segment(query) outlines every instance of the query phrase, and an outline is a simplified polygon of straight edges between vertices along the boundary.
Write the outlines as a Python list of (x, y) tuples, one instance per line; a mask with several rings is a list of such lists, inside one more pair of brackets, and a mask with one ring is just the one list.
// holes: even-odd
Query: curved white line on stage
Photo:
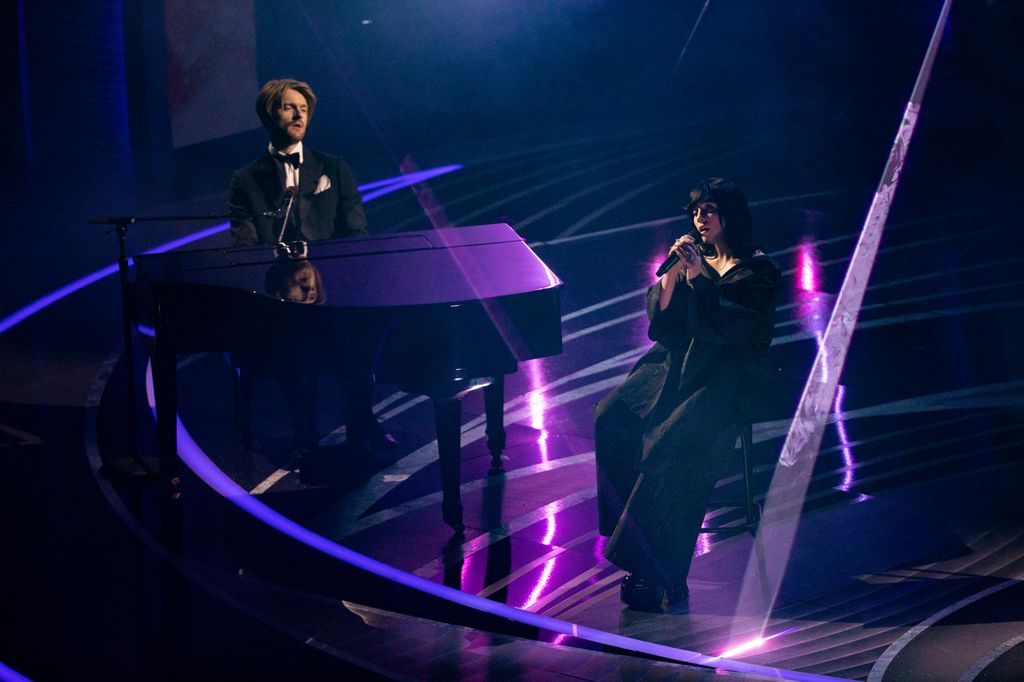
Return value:
[[(596, 151), (567, 152), (567, 146), (582, 147), (595, 144), (592, 140), (558, 146), (551, 149), (548, 153), (523, 159), (521, 152), (497, 159), (479, 159), (466, 162), (474, 164), (477, 173), (471, 178), (463, 176), (462, 181), (479, 182), (480, 178), (499, 172), (512, 175), (511, 179), (503, 180), (499, 182), (484, 182), (484, 189), (463, 193), (446, 202), (445, 207), (450, 210), (454, 207), (481, 196), (503, 192), (506, 188), (522, 185), (524, 181), (547, 177), (557, 171), (584, 163), (591, 163), (606, 156), (615, 156), (617, 162), (621, 161), (621, 148), (609, 147), (608, 139), (602, 139)], [(420, 218), (415, 216), (389, 226), (389, 231), (398, 232), (415, 224)], [(525, 164), (533, 167), (538, 164), (542, 165), (542, 169), (515, 174), (512, 169)], [(489, 205), (488, 209), (503, 209), (509, 199), (520, 195), (503, 195), (503, 200)], [(645, 147), (659, 146), (664, 147), (664, 143), (657, 139), (643, 138)], [(479, 165), (496, 161), (505, 167), (499, 169), (489, 168), (479, 170)], [(471, 216), (461, 216), (451, 223), (457, 225), (463, 224)], [(562, 163), (546, 163), (549, 157), (560, 159)], [(449, 188), (460, 180), (437, 185)], [(538, 187), (547, 187), (555, 181), (548, 181)], [(613, 165), (611, 162), (602, 165)]]
[(1008, 588), (1019, 584), (1020, 580), (1006, 580), (974, 594), (946, 607), (930, 616), (909, 630), (889, 646), (872, 668), (867, 678), (868, 682), (881, 682), (889, 666), (896, 657), (910, 642), (937, 622), (984, 598)]
[(638, 175), (655, 167), (675, 164), (677, 168), (662, 175), (656, 180), (617, 194), (615, 198), (592, 211), (559, 233), (556, 239), (562, 239), (570, 237), (610, 210), (645, 191), (657, 186), (667, 179), (688, 172), (699, 166), (705, 166), (713, 161), (753, 149), (777, 139), (775, 130), (769, 132), (748, 136), (747, 140), (728, 149), (720, 150), (690, 151), (690, 157), (698, 159), (681, 165), (679, 159), (672, 158), (665, 162), (661, 162), (623, 174), (619, 174), (612, 179), (594, 186), (563, 199), (544, 211), (521, 222), (517, 226), (523, 226), (544, 215), (565, 205), (568, 199), (573, 200), (633, 176)]
[[(548, 616), (553, 616), (555, 611), (566, 602), (557, 600), (577, 586), (585, 584), (595, 576), (607, 571), (609, 566), (599, 566), (580, 573), (574, 578), (564, 581), (552, 591), (537, 599), (531, 604), (530, 609)], [(617, 569), (610, 575), (601, 580), (606, 584), (610, 582), (619, 582), (626, 575), (625, 571)], [(583, 589), (568, 596), (567, 601), (577, 601)], [(557, 602), (553, 608), (545, 608), (553, 602)]]
[(553, 617), (570, 618), (589, 604), (591, 595), (597, 595), (598, 600), (610, 597), (614, 597), (622, 578), (626, 575), (625, 571), (617, 570), (610, 574), (572, 595), (569, 600), (556, 604), (542, 613)]
[[(623, 156), (615, 156), (610, 160), (597, 165), (591, 165), (570, 173), (560, 175), (539, 185), (533, 185), (523, 190), (507, 195), (502, 195), (498, 200), (459, 217), (454, 224), (465, 224), (479, 216), (488, 215), (495, 210), (502, 210), (513, 201), (566, 181), (572, 178), (590, 173), (602, 168), (620, 165), (623, 161), (652, 156), (664, 149), (656, 144), (649, 144), (640, 149), (652, 151), (639, 151)], [(567, 201), (587, 193), (583, 192), (560, 199), (555, 205), (516, 222), (517, 231), (561, 206)], [(657, 165), (669, 165), (670, 160)]]
[(987, 653), (979, 659), (959, 678), (958, 682), (972, 682), (981, 674), (993, 663), (1012, 649), (1024, 642), (1024, 635), (1019, 635), (1004, 642)]

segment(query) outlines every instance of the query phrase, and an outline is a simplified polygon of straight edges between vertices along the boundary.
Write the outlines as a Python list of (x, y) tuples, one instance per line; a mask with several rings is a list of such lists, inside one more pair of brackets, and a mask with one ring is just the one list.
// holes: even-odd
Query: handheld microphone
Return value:
[[(681, 258), (675, 253), (671, 253), (659, 267), (656, 272), (656, 277), (661, 277), (671, 269)], [(699, 232), (694, 228), (689, 233), (693, 238), (693, 244), (700, 254), (702, 247), (702, 240)]]
[(679, 260), (679, 256), (672, 252), (663, 262), (656, 271), (656, 276), (661, 277), (671, 269)]

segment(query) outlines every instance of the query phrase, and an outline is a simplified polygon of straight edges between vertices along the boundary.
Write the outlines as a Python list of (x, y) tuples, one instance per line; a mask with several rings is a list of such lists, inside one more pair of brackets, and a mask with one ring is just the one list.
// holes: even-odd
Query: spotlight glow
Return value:
[[(712, 547), (709, 535), (705, 533), (700, 533), (698, 537), (695, 550), (695, 556), (702, 556), (710, 552)], [(704, 526), (709, 526), (709, 519), (706, 514), (704, 521)]]
[(763, 646), (767, 639), (763, 637), (755, 637), (755, 638), (731, 648), (724, 650), (720, 655), (721, 657), (726, 658), (738, 656), (746, 653), (752, 650), (757, 649)]
[(758, 636), (723, 651), (719, 656), (723, 658), (730, 658), (742, 655), (749, 652), (762, 647), (768, 642), (782, 635), (795, 631), (797, 628), (793, 627), (779, 632), (769, 636)]

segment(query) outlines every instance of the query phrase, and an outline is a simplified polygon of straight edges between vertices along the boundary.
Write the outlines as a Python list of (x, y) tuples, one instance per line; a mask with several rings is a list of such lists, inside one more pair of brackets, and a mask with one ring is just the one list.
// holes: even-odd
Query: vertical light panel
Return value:
[[(952, 1), (945, 0), (910, 97), (879, 184), (866, 217), (843, 283), (792, 421), (766, 499), (755, 550), (749, 560), (737, 606), (737, 613), (763, 613), (762, 635), (770, 616), (787, 568), (807, 488), (819, 451), (825, 427), (830, 415), (848, 349), (918, 117), (921, 103)], [(732, 628), (734, 637), (747, 627), (738, 619)]]

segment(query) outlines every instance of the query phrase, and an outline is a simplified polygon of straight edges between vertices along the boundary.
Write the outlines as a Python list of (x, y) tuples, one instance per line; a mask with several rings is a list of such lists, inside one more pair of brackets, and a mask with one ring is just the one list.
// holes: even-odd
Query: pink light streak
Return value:
[[(545, 440), (547, 435), (545, 430), (545, 412), (547, 408), (547, 402), (544, 394), (540, 389), (546, 384), (540, 359), (534, 359), (521, 363), (522, 367), (529, 380), (530, 390), (527, 395), (527, 401), (530, 414), (530, 426), (541, 431), (541, 439)], [(545, 456), (544, 461), (548, 461)]]
[(544, 546), (551, 546), (557, 528), (554, 515), (546, 517), (547, 527), (546, 533), (540, 541)]
[(609, 538), (605, 536), (598, 536), (594, 546), (594, 559), (599, 562), (605, 561), (603, 551), (608, 542)]
[(547, 587), (557, 559), (557, 557), (553, 557), (546, 562), (529, 596), (520, 608), (527, 610), (537, 602)]
[[(540, 389), (546, 383), (540, 358), (524, 362), (523, 366), (531, 388), (527, 398), (530, 415), (530, 425), (541, 432), (537, 441), (541, 461), (545, 463), (549, 462), (548, 441), (548, 433), (545, 429), (545, 412), (548, 406), (545, 394)], [(546, 589), (558, 558), (553, 556), (545, 564), (527, 599), (520, 608), (526, 610), (535, 604)], [(545, 546), (551, 545), (557, 530), (557, 526), (554, 513), (546, 517), (547, 529), (540, 541)]]
[(798, 248), (797, 253), (797, 286), (799, 290), (810, 292), (815, 292), (819, 290), (819, 267), (813, 244), (808, 241), (804, 241)]
[(541, 431), (540, 437), (541, 441), (546, 439), (547, 433), (544, 429), (544, 412), (546, 404), (544, 395), (539, 391), (534, 391), (528, 394), (527, 400), (530, 413), (530, 426)]
[(756, 637), (729, 648), (718, 654), (722, 658), (732, 658), (760, 648), (773, 639), (785, 634), (795, 631), (797, 628), (793, 627), (766, 637), (762, 636)]
[[(709, 553), (712, 547), (709, 535), (705, 533), (702, 533), (698, 535), (695, 552), (695, 556), (702, 556)], [(704, 525), (708, 526), (708, 516), (705, 516)]]
[(835, 423), (840, 440), (843, 459), (843, 481), (838, 488), (845, 492), (849, 492), (854, 483), (854, 473), (855, 463), (852, 455), (852, 451), (843, 418), (842, 406), (842, 402), (845, 396), (845, 386), (841, 384), (837, 387), (836, 397), (834, 405)]
[(471, 563), (476, 555), (472, 553), (468, 556), (464, 556), (460, 573), (460, 589), (465, 589), (468, 582), (468, 579), (471, 574)]

